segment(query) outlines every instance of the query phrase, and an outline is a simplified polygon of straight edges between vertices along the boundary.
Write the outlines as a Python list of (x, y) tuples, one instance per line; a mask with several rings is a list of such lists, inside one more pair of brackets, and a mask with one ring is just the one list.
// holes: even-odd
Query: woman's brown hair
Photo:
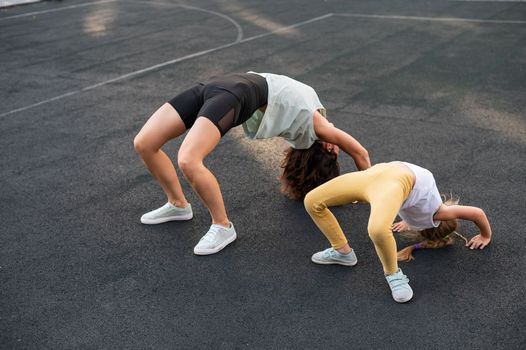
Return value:
[(328, 152), (320, 141), (316, 141), (310, 148), (301, 150), (290, 148), (285, 151), (285, 157), (281, 164), (281, 168), (283, 168), (283, 172), (280, 178), (281, 184), (281, 190), (285, 195), (294, 200), (302, 200), (309, 191), (324, 183), (340, 174), (340, 169), (336, 154)]

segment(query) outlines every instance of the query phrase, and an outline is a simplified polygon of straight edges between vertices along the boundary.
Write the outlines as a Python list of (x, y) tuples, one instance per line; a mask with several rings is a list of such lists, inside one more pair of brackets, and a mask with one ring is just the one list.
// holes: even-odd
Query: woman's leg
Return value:
[(332, 247), (342, 253), (347, 253), (350, 249), (348, 246), (348, 242), (337, 220), (328, 208), (332, 206), (349, 204), (355, 201), (366, 201), (363, 191), (367, 182), (368, 175), (364, 172), (355, 172), (339, 176), (314, 189), (307, 194), (304, 201), (305, 207), (307, 211), (315, 223), (331, 243)]
[(160, 149), (166, 142), (182, 134), (186, 131), (186, 127), (177, 111), (169, 104), (165, 102), (150, 118), (143, 127), (134, 140), (134, 146), (146, 166), (159, 183), (167, 196), (169, 202), (179, 207), (186, 207), (188, 204), (183, 192), (173, 164), (169, 157)]
[(226, 227), (230, 227), (230, 222), (227, 216), (222, 196), (219, 185), (215, 177), (203, 163), (204, 159), (217, 145), (221, 139), (221, 135), (217, 126), (211, 121), (204, 117), (199, 117), (190, 130), (184, 140), (180, 148), (178, 156), (178, 164), (185, 177), (199, 196), (208, 209), (212, 217), (212, 223)]

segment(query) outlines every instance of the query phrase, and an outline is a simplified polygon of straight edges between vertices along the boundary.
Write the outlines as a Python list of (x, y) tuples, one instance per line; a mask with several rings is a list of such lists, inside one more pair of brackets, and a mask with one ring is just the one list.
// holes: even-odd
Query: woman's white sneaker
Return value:
[(145, 214), (141, 217), (141, 223), (146, 224), (158, 224), (170, 221), (176, 221), (189, 220), (193, 218), (192, 208), (190, 204), (185, 208), (176, 207), (169, 202), (163, 206), (159, 208), (149, 212)]
[(230, 223), (230, 228), (226, 228), (222, 226), (216, 224), (212, 224), (208, 232), (203, 236), (194, 249), (194, 254), (199, 255), (208, 255), (213, 254), (218, 252), (224, 248), (229, 244), (234, 241), (237, 237), (235, 229), (232, 223)]

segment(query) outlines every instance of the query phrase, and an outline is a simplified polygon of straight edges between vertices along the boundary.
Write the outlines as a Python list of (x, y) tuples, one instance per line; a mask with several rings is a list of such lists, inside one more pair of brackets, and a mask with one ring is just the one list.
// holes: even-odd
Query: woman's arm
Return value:
[(449, 206), (442, 204), (438, 211), (434, 216), (434, 220), (447, 220), (460, 219), (469, 220), (475, 223), (481, 232), (473, 238), (465, 245), (471, 249), (482, 249), (490, 243), (492, 234), (490, 223), (484, 211), (477, 207), (457, 205), (453, 205)]
[(316, 134), (320, 139), (322, 141), (337, 145), (346, 153), (352, 157), (358, 169), (363, 170), (370, 168), (371, 164), (367, 150), (355, 139), (350, 135), (343, 131), (337, 128), (318, 112), (314, 112), (314, 130)]

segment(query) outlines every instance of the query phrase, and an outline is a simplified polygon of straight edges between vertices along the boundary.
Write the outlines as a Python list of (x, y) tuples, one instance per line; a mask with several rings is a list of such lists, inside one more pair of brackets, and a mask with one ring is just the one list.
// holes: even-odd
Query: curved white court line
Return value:
[(320, 16), (285, 27), (279, 29), (274, 31), (261, 34), (246, 38), (213, 48), (205, 50), (168, 61), (161, 63), (142, 69), (111, 79), (76, 90), (72, 91), (35, 103), (6, 112), (0, 114), (0, 117), (3, 117), (33, 108), (45, 104), (91, 90), (109, 84), (124, 80), (173, 64), (221, 50), (239, 44), (255, 40), (307, 24), (328, 18), (332, 16), (330, 13), (325, 15)]
[[(133, 0), (129, 0), (128, 3), (131, 2), (143, 4), (156, 5), (166, 5), (174, 7), (181, 7), (186, 9), (204, 12), (212, 14), (223, 18), (232, 23), (236, 28), (238, 32), (237, 41), (241, 40), (243, 36), (243, 29), (235, 20), (228, 16), (224, 14), (214, 11), (192, 6), (179, 4), (159, 3), (152, 3), (147, 1)], [(71, 5), (58, 8), (32, 12), (16, 15), (0, 18), (0, 22), (1, 21), (12, 19), (32, 16), (62, 11), (72, 9), (89, 6), (100, 4), (115, 2), (119, 2), (122, 0), (102, 0), (100, 1), (92, 2), (75, 5)]]
[[(217, 12), (192, 6), (173, 4), (176, 7), (181, 7), (188, 10), (200, 11), (214, 15), (225, 19), (234, 25), (237, 31), (236, 39), (232, 42), (221, 46), (191, 54), (142, 69), (114, 78), (76, 90), (65, 93), (42, 101), (6, 112), (0, 113), (0, 117), (2, 117), (22, 111), (58, 100), (100, 87), (101, 86), (120, 81), (157, 69), (169, 65), (213, 52), (239, 43), (243, 38), (243, 30), (239, 24), (235, 20), (228, 16)], [(109, 0), (107, 1), (103, 1), (88, 3), (91, 5), (109, 2), (114, 2), (118, 0)], [(133, 0), (129, 2), (142, 3), (148, 3), (144, 1), (135, 1)], [(50, 11), (41, 11), (40, 13), (52, 12)], [(74, 6), (70, 6), (71, 9)]]
[[(128, 79), (163, 67), (215, 52), (238, 44), (255, 40), (310, 23), (328, 18), (332, 16), (345, 17), (385, 19), (413, 20), (422, 21), (435, 21), (450, 22), (454, 21), (463, 22), (489, 23), (510, 24), (526, 24), (526, 21), (502, 20), (491, 20), (460, 18), (437, 17), (400, 16), (394, 15), (384, 15), (362, 14), (342, 13), (336, 14), (330, 13), (269, 32), (242, 39), (243, 35), (243, 31), (240, 25), (234, 20), (228, 16), (217, 12), (191, 6), (174, 4), (173, 6), (181, 7), (193, 10), (205, 12), (216, 15), (225, 19), (232, 23), (236, 28), (238, 32), (236, 40), (230, 43), (184, 56), (135, 71), (101, 82), (76, 90), (72, 91), (29, 105), (6, 112), (0, 114), (0, 117), (2, 117), (68, 97), (106, 85)], [(131, 2), (140, 3), (148, 3), (140, 0), (131, 0)], [(113, 2), (118, 0), (109, 0), (107, 1), (101, 1), (95, 3)], [(167, 5), (167, 3), (156, 3)]]
[(451, 22), (465, 22), (486, 23), (509, 24), (526, 24), (526, 21), (520, 20), (502, 20), (480, 19), (461, 18), (449, 17), (431, 17), (409, 16), (387, 15), (361, 14), (345, 13), (338, 13), (333, 16), (344, 17), (366, 18), (379, 19), (390, 19), (405, 20), (428, 21)]
[(237, 21), (236, 21), (230, 17), (221, 13), (200, 8), (191, 6), (183, 5), (177, 5), (175, 6), (180, 7), (192, 10), (206, 12), (204, 13), (209, 13), (223, 18), (230, 22), (236, 27), (238, 34), (236, 38), (235, 42), (238, 42), (243, 39), (244, 33), (242, 28)]
[(161, 5), (175, 7), (180, 7), (191, 10), (199, 11), (215, 15), (223, 18), (232, 23), (236, 28), (238, 32), (237, 39), (236, 37), (236, 42), (241, 40), (244, 34), (242, 28), (237, 21), (230, 17), (222, 13), (193, 6), (186, 5), (180, 4), (175, 4), (160, 2), (155, 2), (153, 3), (148, 1), (140, 0), (129, 0), (125, 3), (131, 3), (129, 2), (141, 4), (156, 5)]

